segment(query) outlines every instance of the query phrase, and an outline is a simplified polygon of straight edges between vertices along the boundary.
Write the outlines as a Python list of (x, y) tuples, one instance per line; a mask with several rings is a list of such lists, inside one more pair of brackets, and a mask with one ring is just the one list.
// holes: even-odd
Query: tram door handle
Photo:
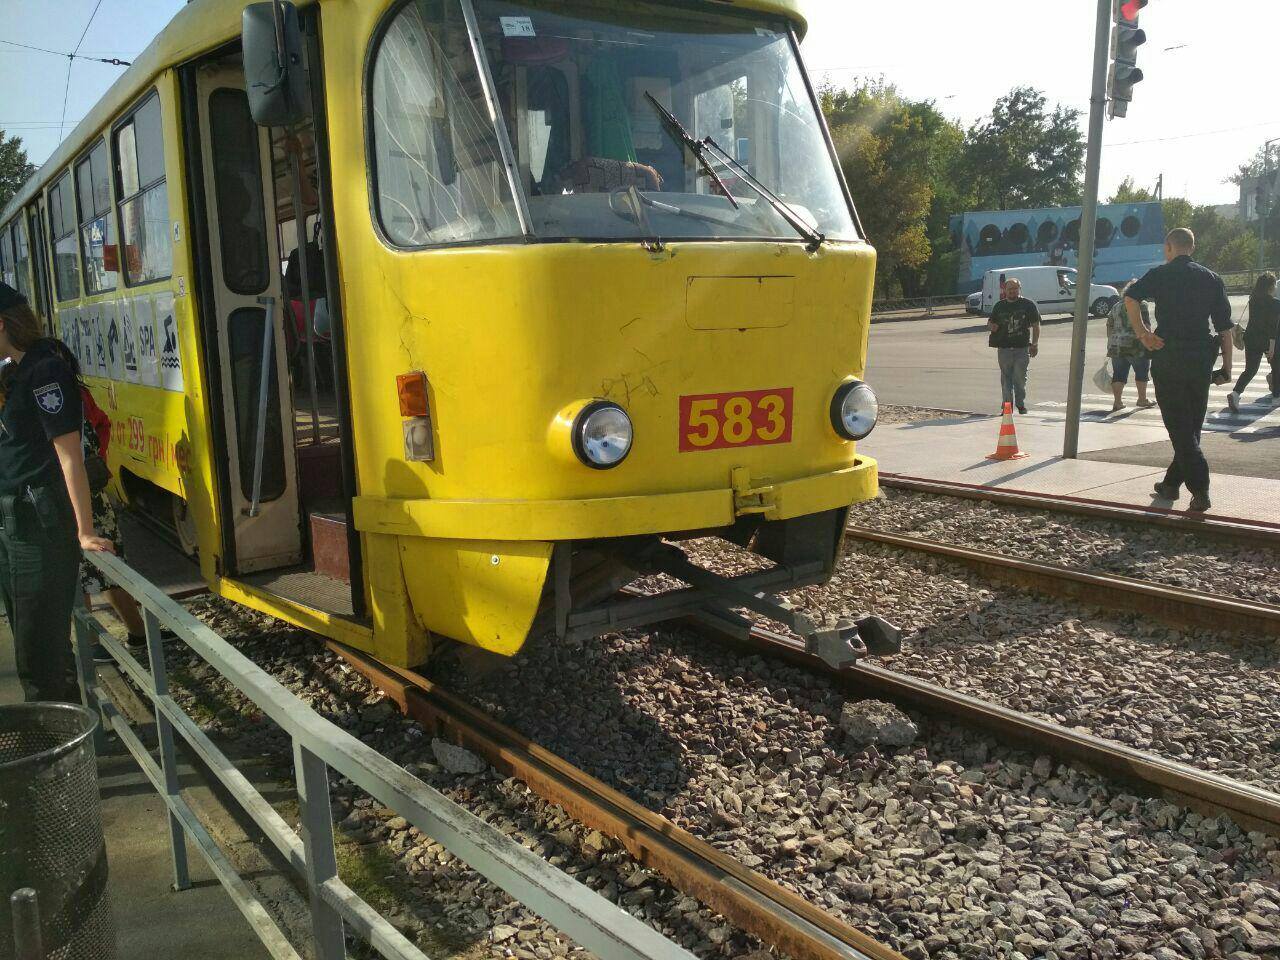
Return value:
[(260, 509), (263, 467), (266, 433), (266, 417), (269, 391), (271, 366), (273, 359), (274, 333), (276, 298), (269, 296), (259, 296), (257, 302), (265, 306), (265, 317), (261, 359), (261, 366), (255, 444), (255, 457), (253, 474), (252, 497), (247, 513), (248, 517), (256, 517)]

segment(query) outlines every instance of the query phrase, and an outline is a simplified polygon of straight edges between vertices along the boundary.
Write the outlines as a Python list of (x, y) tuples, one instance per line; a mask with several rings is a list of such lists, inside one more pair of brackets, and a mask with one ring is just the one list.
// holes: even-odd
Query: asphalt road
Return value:
[[(969, 316), (881, 322), (871, 325), (867, 378), (883, 403), (987, 413), (999, 413), (1001, 397), (995, 351), (986, 345), (988, 336), (984, 317)], [(1028, 402), (1066, 401), (1072, 324), (1069, 316), (1054, 316), (1042, 323), (1039, 354), (1030, 364)], [(1086, 352), (1085, 393), (1098, 393), (1090, 378), (1106, 354), (1106, 319), (1090, 320)], [(1237, 316), (1243, 312), (1247, 297), (1232, 297), (1233, 309)]]

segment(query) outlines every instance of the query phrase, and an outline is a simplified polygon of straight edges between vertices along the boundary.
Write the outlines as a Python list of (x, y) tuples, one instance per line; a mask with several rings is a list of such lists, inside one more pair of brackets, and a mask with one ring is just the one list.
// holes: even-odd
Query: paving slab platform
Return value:
[[(1082, 459), (1069, 460), (1062, 458), (1063, 419), (1032, 414), (1014, 417), (1019, 445), (1026, 458), (998, 462), (986, 458), (996, 447), (1000, 416), (958, 415), (905, 423), (882, 424), (858, 449), (877, 459), (881, 473), (1006, 491), (1175, 513), (1188, 502), (1187, 493), (1174, 505), (1152, 496), (1153, 484), (1164, 477), (1164, 466), (1110, 462), (1082, 458), (1117, 447), (1168, 442), (1162, 426), (1150, 424), (1081, 423), (1079, 449)], [(1212, 518), (1280, 529), (1280, 480), (1216, 473), (1212, 474)]]

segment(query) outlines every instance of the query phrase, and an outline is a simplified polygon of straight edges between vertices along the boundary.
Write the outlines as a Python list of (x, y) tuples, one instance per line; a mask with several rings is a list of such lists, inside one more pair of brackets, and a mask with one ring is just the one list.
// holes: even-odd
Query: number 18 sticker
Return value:
[(793, 387), (763, 390), (687, 396), (680, 397), (680, 431), (679, 450), (683, 452), (786, 443), (791, 441), (792, 425)]

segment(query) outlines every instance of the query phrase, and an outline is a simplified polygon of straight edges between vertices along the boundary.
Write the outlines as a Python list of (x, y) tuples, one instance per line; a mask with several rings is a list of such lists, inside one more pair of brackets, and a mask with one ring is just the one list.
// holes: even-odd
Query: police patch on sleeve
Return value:
[(43, 412), (51, 415), (59, 413), (64, 407), (64, 397), (61, 385), (55, 381), (33, 390), (37, 404)]

